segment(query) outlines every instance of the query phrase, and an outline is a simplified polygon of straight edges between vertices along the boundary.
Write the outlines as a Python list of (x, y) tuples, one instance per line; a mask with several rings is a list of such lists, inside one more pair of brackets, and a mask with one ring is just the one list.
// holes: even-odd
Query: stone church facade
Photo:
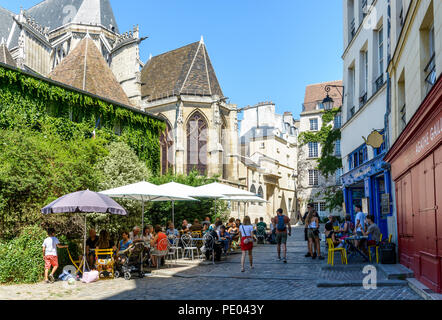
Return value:
[(227, 103), (211, 62), (203, 39), (178, 49), (153, 57), (145, 64), (140, 59), (139, 44), (143, 41), (138, 26), (125, 33), (120, 32), (109, 0), (46, 0), (28, 9), (16, 14), (0, 7), (0, 39), (5, 52), (2, 57), (11, 57), (18, 68), (41, 75), (122, 104), (138, 108), (163, 118), (167, 124), (167, 130), (161, 138), (162, 152), (162, 172), (172, 171), (177, 174), (186, 174), (192, 170), (211, 176), (219, 176), (224, 182), (241, 187), (238, 181), (238, 159), (230, 155), (238, 154), (238, 129), (236, 105)]

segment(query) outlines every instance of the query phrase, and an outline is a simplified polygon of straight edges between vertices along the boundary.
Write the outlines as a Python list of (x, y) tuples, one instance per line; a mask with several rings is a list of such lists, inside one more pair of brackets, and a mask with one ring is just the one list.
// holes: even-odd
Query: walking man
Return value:
[[(277, 246), (278, 260), (281, 260), (281, 245), (283, 245), (283, 257), (284, 255), (283, 262), (287, 264), (287, 245), (286, 247), (287, 240), (287, 236), (291, 236), (291, 231), (290, 220), (287, 216), (283, 214), (283, 210), (281, 208), (277, 210), (277, 215), (274, 219), (276, 226), (276, 238)], [(288, 233), (287, 231), (288, 228)]]

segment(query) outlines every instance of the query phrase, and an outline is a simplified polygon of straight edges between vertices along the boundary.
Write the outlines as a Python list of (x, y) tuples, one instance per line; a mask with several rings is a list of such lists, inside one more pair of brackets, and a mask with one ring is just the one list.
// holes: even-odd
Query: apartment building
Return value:
[(388, 92), (387, 88), (388, 84), (387, 64), (390, 53), (390, 36), (389, 1), (379, 0), (343, 0), (344, 16), (344, 51), (343, 55), (344, 67), (343, 73), (345, 92), (342, 111), (341, 146), (343, 166), (342, 182), (344, 189), (345, 211), (354, 218), (356, 204), (363, 205), (363, 211), (374, 215), (384, 237), (396, 233), (396, 221), (393, 212), (391, 179), (389, 166), (384, 160), (388, 145)]
[(391, 165), (395, 189), (398, 225), (398, 247), (400, 263), (412, 269), (417, 279), (436, 292), (442, 293), (442, 120), (442, 0), (394, 0), (392, 4), (391, 16), (392, 26), (391, 33), (392, 55), (388, 68), (391, 79), (391, 119), (390, 134), (392, 146), (385, 158)]
[[(322, 150), (321, 145), (317, 142), (310, 142), (304, 145), (299, 145), (298, 158), (298, 197), (299, 209), (302, 214), (306, 212), (308, 203), (313, 203), (321, 218), (330, 214), (337, 215), (342, 215), (342, 210), (336, 210), (333, 212), (326, 211), (326, 202), (324, 198), (324, 192), (327, 188), (340, 185), (340, 177), (343, 172), (339, 169), (335, 176), (324, 177), (317, 168), (318, 165), (317, 160), (321, 155)], [(308, 132), (316, 132), (320, 130), (323, 125), (322, 115), (324, 110), (323, 100), (327, 94), (325, 90), (326, 86), (332, 86), (328, 95), (334, 100), (334, 108), (338, 108), (342, 106), (342, 80), (309, 85), (306, 88), (303, 108), (300, 117), (299, 133)], [(338, 113), (333, 122), (334, 129), (341, 127), (341, 115)], [(335, 148), (335, 156), (341, 157), (341, 142), (337, 141)]]

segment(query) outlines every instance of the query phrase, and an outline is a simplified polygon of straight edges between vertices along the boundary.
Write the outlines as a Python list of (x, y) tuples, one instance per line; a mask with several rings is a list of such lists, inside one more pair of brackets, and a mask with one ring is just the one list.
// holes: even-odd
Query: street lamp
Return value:
[(324, 107), (325, 110), (331, 110), (333, 108), (334, 104), (334, 100), (330, 97), (328, 93), (330, 89), (328, 88), (327, 92), (327, 96), (324, 99), (322, 103)]
[[(341, 95), (342, 99), (343, 100), (344, 88), (344, 86), (336, 85), (326, 85), (325, 88), (327, 95), (322, 102), (323, 105), (325, 110), (329, 110), (333, 109), (334, 104), (334, 100), (329, 96), (329, 93), (332, 87), (337, 89), (338, 88), (342, 88), (342, 93), (338, 90), (337, 90), (340, 95)], [(342, 104), (343, 102), (342, 100)]]

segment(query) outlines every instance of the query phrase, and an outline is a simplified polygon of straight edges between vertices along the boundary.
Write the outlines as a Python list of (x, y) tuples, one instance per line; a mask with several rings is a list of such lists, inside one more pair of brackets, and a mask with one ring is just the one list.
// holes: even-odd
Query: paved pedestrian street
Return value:
[[(177, 267), (164, 267), (150, 276), (143, 279), (123, 280), (125, 279), (104, 280), (89, 284), (77, 282), (72, 286), (63, 281), (52, 284), (44, 284), (0, 286), (0, 299), (52, 299), (56, 300), (69, 299), (91, 300), (95, 299), (154, 300), (181, 299), (188, 300), (216, 300), (220, 299), (263, 300), (271, 299), (286, 300), (317, 300), (328, 299), (351, 300), (390, 300), (421, 299), (414, 291), (407, 286), (405, 281), (387, 282), (378, 275), (378, 281), (382, 284), (375, 289), (363, 289), (362, 280), (366, 275), (362, 273), (362, 266), (356, 263), (341, 267), (338, 254), (335, 270), (327, 267), (326, 260), (314, 260), (304, 257), (306, 250), (306, 243), (304, 239), (303, 227), (295, 227), (288, 243), (288, 263), (286, 264), (277, 260), (276, 245), (256, 245), (254, 251), (255, 270), (250, 270), (248, 263), (244, 273), (240, 272), (240, 254), (232, 254), (217, 264), (189, 265), (181, 265)], [(326, 286), (330, 282), (339, 281), (339, 286)], [(346, 280), (350, 284), (344, 287)]]

